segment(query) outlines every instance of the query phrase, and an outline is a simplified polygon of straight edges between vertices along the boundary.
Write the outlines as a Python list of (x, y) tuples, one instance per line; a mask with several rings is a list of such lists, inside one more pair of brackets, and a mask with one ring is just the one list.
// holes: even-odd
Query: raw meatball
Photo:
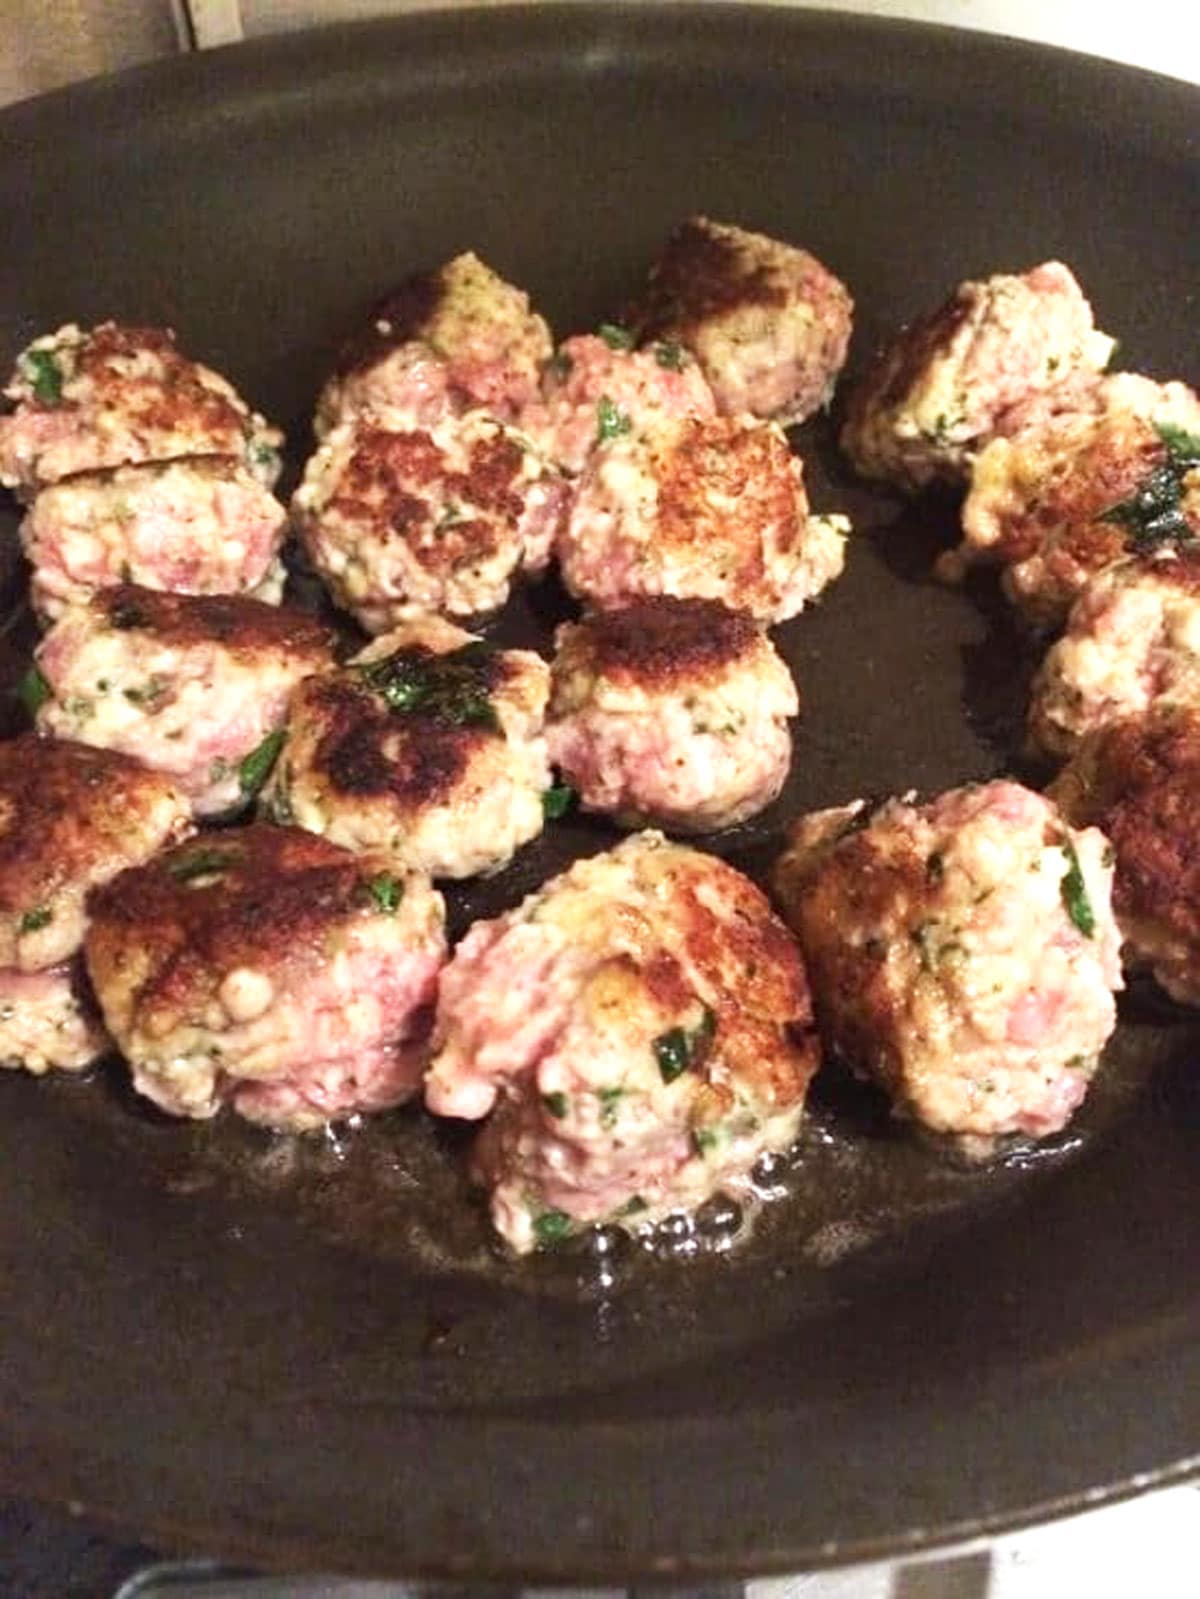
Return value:
[(337, 371), (319, 398), (316, 427), (318, 438), (358, 414), (396, 411), (408, 415), (409, 425), (430, 426), (450, 412), (480, 407), (505, 420), (513, 420), (537, 394), (539, 371), (554, 347), (545, 321), (531, 310), (529, 296), (500, 277), (471, 252), (453, 258), (437, 270), (413, 276), (376, 306), (366, 329), (344, 349)]
[(227, 1103), (252, 1121), (301, 1131), (361, 1112), (381, 1110), (409, 1098), (420, 1085), (422, 1045), (445, 951), (443, 899), (420, 874), (398, 875), (390, 862), (353, 854), (302, 830), (259, 825), (208, 834), (122, 875), (93, 895), (85, 958), (107, 1025), (132, 1068), (134, 1086), (170, 1114), (205, 1118)]
[(279, 474), (282, 435), (249, 409), (226, 379), (178, 352), (171, 330), (133, 328), (107, 322), (87, 332), (72, 324), (33, 342), (17, 359), (16, 369), (4, 393), (16, 408), (0, 420), (0, 482), (29, 498), (42, 486), (68, 476), (136, 463), (202, 455), (242, 457), (269, 488)]
[(881, 352), (851, 396), (840, 442), (857, 470), (866, 477), (890, 482), (904, 490), (918, 490), (938, 478), (958, 483), (966, 478), (972, 459), (994, 435), (1005, 430), (1005, 412), (1035, 396), (1073, 382), (1079, 373), (1099, 373), (1108, 361), (1115, 341), (1095, 329), (1092, 311), (1071, 271), (1059, 262), (1047, 262), (1021, 275), (998, 274), (983, 281), (965, 281), (936, 312), (912, 324)]
[(789, 770), (792, 743), (787, 720), (799, 711), (798, 695), (789, 671), (758, 623), (715, 602), (662, 597), (599, 613), (557, 630), (548, 738), (552, 760), (579, 795), (585, 809), (612, 813), (622, 826), (639, 826), (649, 822), (680, 832), (699, 832), (735, 825), (760, 810), (778, 795)]
[(349, 611), (372, 635), (383, 632), (417, 612), (442, 612), (462, 618), (502, 607), (518, 569), (541, 570), (548, 561), (566, 490), (565, 480), (543, 462), (523, 436), (478, 410), (423, 430), (394, 429), (373, 420), (336, 429), (311, 459), (292, 503), (297, 530), (316, 569), (329, 586), (336, 604)]
[(1153, 705), (1182, 703), (1200, 707), (1200, 549), (1186, 544), (1177, 551), (1150, 552), (1107, 567), (1085, 585), (1071, 611), (1065, 635), (1048, 652), (1033, 685), (1029, 724), (1032, 743), (1050, 756), (1067, 758), (1081, 737), (1111, 721), (1146, 713)]
[(608, 441), (595, 447), (561, 531), (559, 554), (564, 580), (573, 594), (598, 607), (613, 608), (645, 596), (667, 595), (715, 599), (769, 623), (795, 616), (843, 567), (845, 519), (809, 517), (801, 466), (777, 425), (739, 418), (664, 420), (636, 435), (621, 416)]
[(976, 459), (962, 515), (964, 543), (941, 563), (941, 574), (953, 580), (977, 560), (1005, 563), (1004, 590), (1034, 624), (1059, 625), (1088, 577), (1132, 550), (1168, 545), (1200, 535), (1200, 422), (1200, 399), (1183, 383), (1158, 384), (1134, 374), (1118, 374), (1081, 393), (1078, 406), (993, 441)]
[(697, 216), (676, 227), (653, 269), (634, 322), (640, 338), (679, 342), (698, 358), (723, 414), (747, 413), (788, 426), (800, 422), (827, 402), (845, 358), (854, 306), (846, 287), (809, 253), (766, 236)]
[(129, 754), (175, 779), (198, 816), (218, 815), (242, 803), (258, 789), (274, 757), (291, 690), (306, 676), (331, 664), (332, 636), (314, 618), (243, 597), (164, 594), (127, 584), (99, 591), (87, 605), (69, 609), (45, 636), (34, 655), (48, 697), (36, 712), (40, 731)]
[(402, 866), (440, 877), (459, 878), (497, 870), (543, 829), (543, 795), (551, 783), (543, 726), (549, 683), (549, 669), (534, 652), (502, 651), (438, 618), (420, 618), (377, 640), (340, 671), (310, 677), (295, 691), (288, 716), (285, 746), (262, 802), (266, 814), (324, 835), (347, 848), (385, 853)]
[(475, 1173), (490, 1190), (493, 1224), (513, 1249), (521, 1253), (600, 1221), (632, 1227), (696, 1206), (718, 1189), (743, 1177), (763, 1151), (787, 1148), (795, 1137), (808, 1082), (819, 1061), (803, 967), (794, 944), (755, 886), (723, 862), (646, 832), (572, 867), (499, 919), (474, 924), (443, 974), (426, 1099), (437, 1113), (477, 1120), (496, 1108), (477, 1146)]
[(1013, 782), (998, 781), (948, 792), (924, 806), (893, 799), (874, 812), (860, 803), (801, 819), (776, 869), (775, 888), (806, 953), (823, 1040), (857, 1071), (874, 1077), (890, 1092), (896, 1111), (981, 1153), (1002, 1135), (1046, 1136), (1062, 1128), (1084, 1097), (1100, 1051), (1116, 1023), (1113, 992), (1120, 988), (1119, 938), (1110, 903), (1112, 873), (1107, 842), (1099, 830), (1071, 831), (1052, 803)]
[(108, 1046), (83, 978), (79, 954), (86, 924), (85, 902), (88, 891), (183, 835), (190, 826), (187, 802), (167, 779), (123, 755), (26, 734), (0, 744), (0, 1065), (18, 1065), (39, 1074), (53, 1067), (75, 1070), (87, 1065)]
[(564, 341), (543, 372), (541, 398), (522, 413), (521, 425), (545, 455), (573, 475), (580, 473), (597, 442), (604, 442), (618, 426), (639, 433), (656, 419), (716, 415), (716, 405), (710, 387), (695, 360), (676, 342), (661, 342), (643, 350), (632, 349), (632, 336), (619, 327), (605, 327), (599, 335), (580, 335)]
[(285, 532), (286, 510), (238, 459), (204, 457), (82, 474), (40, 491), (20, 527), (21, 542), (33, 569), (31, 595), (35, 610), (48, 619), (58, 618), (67, 606), (86, 602), (97, 590), (125, 581), (152, 588), (190, 594), (248, 594), (276, 604), (281, 597), (284, 573), (278, 554)]
[(1200, 1006), (1200, 743), (1200, 709), (1190, 705), (1157, 707), (1145, 717), (1114, 722), (1085, 738), (1050, 792), (1074, 825), (1103, 827), (1115, 852), (1114, 906), (1125, 945), (1126, 964), (1149, 969), (1165, 991), (1180, 1003)]

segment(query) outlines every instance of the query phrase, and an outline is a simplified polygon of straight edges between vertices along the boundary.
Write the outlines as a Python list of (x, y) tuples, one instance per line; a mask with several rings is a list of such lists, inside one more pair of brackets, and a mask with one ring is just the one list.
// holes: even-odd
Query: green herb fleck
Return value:
[(53, 918), (53, 912), (50, 907), (42, 905), (34, 908), (26, 912), (22, 917), (19, 924), (19, 930), (22, 935), (39, 931), (49, 925)]
[(597, 439), (602, 443), (626, 435), (631, 431), (632, 421), (628, 414), (620, 410), (608, 395), (601, 395), (597, 408)]
[(1157, 423), (1156, 428), (1159, 437), (1167, 449), (1170, 460), (1184, 472), (1200, 466), (1200, 437), (1170, 423)]
[(598, 332), (599, 336), (610, 349), (616, 351), (631, 351), (636, 343), (632, 332), (620, 325), (606, 322), (599, 325)]
[(237, 863), (237, 855), (230, 851), (212, 847), (198, 849), (183, 857), (169, 861), (165, 868), (178, 882), (189, 882), (202, 877), (219, 874)]
[(600, 1110), (600, 1124), (603, 1130), (611, 1130), (616, 1124), (620, 1103), (625, 1091), (622, 1086), (601, 1087), (597, 1094)]
[(282, 462), (280, 454), (273, 446), (256, 440), (248, 445), (246, 455), (249, 466), (264, 475), (277, 475), (281, 468)]
[(563, 1092), (555, 1091), (541, 1095), (542, 1104), (550, 1115), (557, 1119), (564, 1119), (568, 1113), (569, 1104), (567, 1095)]
[(256, 794), (266, 780), (285, 742), (286, 732), (282, 727), (268, 734), (261, 743), (241, 760), (238, 769), (239, 786), (243, 796), (249, 798)]
[(550, 358), (547, 364), (551, 373), (557, 380), (565, 382), (572, 372), (574, 364), (573, 360), (569, 353), (562, 349), (558, 349)]
[(1101, 513), (1097, 520), (1119, 524), (1129, 533), (1131, 546), (1138, 551), (1149, 550), (1164, 542), (1191, 542), (1196, 536), (1183, 511), (1184, 480), (1188, 473), (1200, 465), (1200, 438), (1172, 424), (1156, 424), (1156, 431), (1167, 451), (1167, 459), (1153, 468), (1132, 495)]
[(49, 683), (36, 665), (30, 667), (20, 680), (17, 691), (18, 697), (30, 716), (35, 716), (40, 707), (52, 696), (52, 691)]
[(1061, 881), (1061, 896), (1069, 917), (1079, 931), (1089, 939), (1095, 935), (1096, 923), (1094, 911), (1089, 899), (1079, 859), (1073, 840), (1068, 835), (1061, 845), (1068, 861), (1068, 868)]
[(359, 667), (365, 682), (384, 699), (390, 711), (396, 714), (418, 714), (446, 726), (483, 726), (501, 733), (501, 723), (488, 695), (495, 656), (485, 644), (473, 643), (439, 656), (419, 647), (402, 649), (383, 659)]
[(655, 357), (659, 366), (669, 371), (681, 371), (685, 365), (686, 353), (682, 345), (673, 340), (665, 340), (655, 344)]
[(716, 1148), (720, 1141), (720, 1132), (718, 1127), (703, 1126), (692, 1129), (692, 1142), (696, 1153), (703, 1157)]
[(560, 1242), (570, 1236), (573, 1226), (570, 1218), (563, 1211), (549, 1210), (539, 1214), (533, 1221), (533, 1230), (539, 1245), (550, 1246)]
[(1086, 1054), (1078, 1053), (1065, 1060), (1065, 1069), (1087, 1071), (1090, 1067), (1090, 1059)]
[(367, 899), (380, 914), (393, 915), (397, 912), (404, 897), (405, 888), (404, 881), (387, 872), (382, 872), (367, 880), (363, 885)]
[(48, 350), (30, 350), (21, 357), (20, 363), (22, 374), (31, 385), (35, 399), (41, 404), (50, 407), (56, 406), (61, 402), (64, 378), (62, 371), (53, 352)]
[(634, 1194), (616, 1213), (617, 1219), (626, 1218), (646, 1211), (648, 1207), (646, 1200), (639, 1194)]
[(165, 679), (155, 674), (150, 677), (144, 685), (127, 688), (123, 691), (125, 698), (131, 703), (137, 705), (151, 705), (163, 697), (167, 690), (168, 685)]
[(716, 1020), (714, 1012), (706, 1005), (701, 1020), (694, 1029), (675, 1027), (659, 1035), (653, 1042), (653, 1049), (663, 1082), (668, 1084), (674, 1081), (685, 1071), (698, 1065), (707, 1053), (715, 1032)]
[(548, 820), (561, 819), (569, 810), (576, 797), (575, 792), (570, 786), (556, 782), (542, 792), (542, 804), (544, 817)]

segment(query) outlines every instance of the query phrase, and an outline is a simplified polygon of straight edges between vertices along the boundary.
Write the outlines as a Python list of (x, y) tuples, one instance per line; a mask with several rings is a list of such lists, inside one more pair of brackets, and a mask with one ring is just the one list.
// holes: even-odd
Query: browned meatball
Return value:
[(1094, 825), (1104, 829), (1115, 852), (1114, 906), (1125, 943), (1125, 959), (1136, 967), (1148, 968), (1173, 999), (1200, 1006), (1200, 709), (1194, 706), (1164, 706), (1144, 717), (1117, 721), (1086, 737), (1050, 791), (1075, 826)]
[(399, 874), (387, 859), (355, 855), (303, 830), (258, 825), (205, 835), (120, 876), (91, 896), (86, 952), (88, 968), (109, 1028), (132, 1069), (135, 1087), (172, 1114), (208, 1118), (226, 1102), (252, 1120), (297, 1130), (399, 1103), (416, 1091), (422, 1070), (419, 1052), (445, 951), (443, 900), (420, 874)]

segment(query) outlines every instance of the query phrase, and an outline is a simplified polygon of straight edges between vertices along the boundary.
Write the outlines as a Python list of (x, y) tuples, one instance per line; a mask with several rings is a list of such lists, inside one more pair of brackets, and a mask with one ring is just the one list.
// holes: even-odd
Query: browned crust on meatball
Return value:
[(259, 823), (198, 837), (126, 872), (89, 895), (88, 962), (98, 988), (124, 968), (138, 950), (144, 975), (136, 997), (137, 1007), (175, 1020), (222, 975), (242, 965), (274, 972), (309, 969), (329, 960), (329, 935), (358, 914), (373, 914), (371, 862), (301, 829)]
[(585, 665), (607, 677), (658, 690), (717, 678), (761, 643), (763, 632), (751, 616), (731, 610), (717, 601), (663, 596), (636, 601), (623, 608), (596, 613), (562, 630), (559, 670)]
[(962, 285), (937, 309), (914, 320), (876, 353), (863, 377), (850, 393), (845, 411), (848, 428), (857, 429), (867, 412), (877, 409), (890, 410), (903, 400), (912, 386), (941, 350), (948, 347), (961, 326), (972, 312), (974, 286)]
[(47, 739), (31, 733), (0, 743), (0, 911), (15, 915), (34, 907), (66, 885), (86, 879), (100, 857), (111, 858), (124, 839), (136, 850), (143, 814), (176, 792), (169, 779), (123, 754), (70, 742)]
[[(176, 350), (174, 332), (165, 329), (129, 327), (107, 322), (94, 329), (80, 344), (76, 357), (76, 373), (92, 379), (105, 405), (137, 417), (140, 425), (171, 432), (183, 426), (212, 432), (229, 431), (240, 434), (246, 425), (242, 412), (229, 396), (204, 384), (195, 364)], [(151, 378), (123, 375), (113, 363), (141, 352), (152, 353), (162, 364), (162, 372)]]
[(736, 576), (731, 573), (729, 592), (734, 599), (742, 586), (759, 583), (765, 573), (761, 542), (747, 537), (737, 517), (713, 507), (710, 496), (717, 485), (723, 498), (742, 499), (754, 506), (756, 522), (780, 529), (779, 548), (782, 554), (801, 546), (805, 530), (804, 497), (791, 470), (791, 454), (785, 438), (769, 426), (749, 428), (736, 417), (688, 418), (680, 426), (673, 447), (660, 465), (656, 542), (690, 550), (708, 543), (729, 544), (731, 530), (735, 535)]
[(393, 350), (404, 344), (421, 338), (433, 320), (446, 294), (445, 271), (443, 267), (412, 274), (374, 304), (363, 326), (343, 344), (334, 367), (335, 376), (344, 378), (370, 369)]
[(336, 636), (310, 615), (284, 607), (276, 607), (244, 596), (232, 595), (193, 596), (152, 590), (128, 583), (97, 592), (88, 603), (88, 609), (106, 626), (119, 631), (134, 631), (159, 636), (179, 646), (213, 643), (233, 650), (270, 648), (312, 657), (318, 665), (330, 657)]
[(675, 227), (650, 275), (643, 297), (629, 317), (643, 340), (674, 331), (686, 337), (714, 316), (746, 306), (782, 307), (788, 303), (789, 293), (768, 264), (761, 261), (750, 266), (735, 242), (714, 228), (704, 217), (692, 217)]

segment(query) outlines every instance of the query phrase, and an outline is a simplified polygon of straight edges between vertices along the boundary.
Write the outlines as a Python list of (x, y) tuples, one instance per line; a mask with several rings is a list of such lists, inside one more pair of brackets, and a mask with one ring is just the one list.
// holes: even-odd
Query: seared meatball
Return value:
[(787, 426), (800, 422), (828, 401), (845, 358), (854, 304), (844, 285), (808, 252), (760, 234), (695, 216), (675, 228), (652, 271), (642, 300), (632, 320), (641, 338), (679, 342), (698, 358), (723, 414), (751, 414)]
[(634, 1227), (698, 1205), (716, 1190), (743, 1177), (763, 1151), (780, 1151), (794, 1140), (809, 1079), (818, 1063), (805, 976), (796, 947), (756, 887), (727, 864), (647, 832), (572, 867), (498, 919), (475, 924), (443, 974), (425, 1099), (438, 1113), (477, 1120), (496, 1108), (477, 1145), (475, 1173), (490, 1188), (493, 1224), (513, 1249), (522, 1253), (596, 1222)]
[(612, 436), (614, 429), (640, 432), (656, 419), (716, 415), (716, 405), (710, 388), (698, 364), (680, 343), (664, 341), (642, 350), (632, 348), (632, 336), (619, 327), (605, 327), (599, 335), (579, 335), (563, 342), (543, 372), (541, 398), (523, 411), (520, 424), (546, 456), (572, 475), (581, 472), (594, 446)]
[(192, 594), (248, 594), (276, 604), (282, 595), (283, 571), (278, 554), (285, 532), (286, 510), (238, 459), (202, 457), (79, 475), (46, 488), (37, 495), (20, 528), (21, 543), (33, 569), (31, 595), (36, 611), (53, 620), (69, 605), (85, 603), (97, 590), (125, 581), (156, 589)]
[(1153, 709), (1148, 715), (1110, 723), (1084, 739), (1050, 792), (1074, 825), (1103, 827), (1115, 852), (1114, 906), (1125, 945), (1126, 964), (1149, 969), (1166, 992), (1181, 1003), (1200, 1006), (1200, 753), (1200, 709), (1193, 705), (1168, 705)]
[(431, 426), (448, 413), (478, 407), (509, 421), (537, 394), (539, 370), (552, 353), (551, 336), (544, 320), (530, 309), (529, 296), (500, 277), (471, 252), (453, 258), (435, 271), (414, 275), (375, 307), (366, 329), (344, 349), (336, 372), (319, 399), (316, 428), (319, 437), (358, 414), (406, 414), (410, 425)]
[(1088, 577), (1132, 550), (1163, 545), (1200, 536), (1200, 418), (1200, 399), (1183, 383), (1158, 384), (1137, 375), (1118, 374), (1080, 392), (1076, 407), (1044, 419), (1036, 417), (1010, 436), (994, 440), (976, 459), (962, 515), (964, 543), (941, 563), (941, 575), (954, 579), (973, 561), (1004, 562), (1004, 590), (1034, 624), (1059, 625)]
[(459, 878), (497, 870), (543, 829), (543, 795), (551, 783), (543, 726), (549, 683), (549, 669), (534, 652), (502, 651), (438, 618), (419, 618), (375, 641), (342, 670), (309, 677), (294, 693), (286, 725), (285, 746), (262, 802), (265, 814), (324, 835), (347, 848), (385, 853), (401, 865), (439, 877)]
[(329, 586), (334, 599), (371, 634), (382, 632), (420, 611), (467, 617), (500, 608), (520, 567), (538, 571), (547, 564), (566, 489), (565, 480), (543, 462), (523, 436), (478, 410), (425, 429), (408, 431), (369, 421), (336, 429), (312, 458), (292, 504), (298, 532), (316, 569)]
[(715, 599), (769, 623), (794, 615), (842, 571), (845, 519), (809, 517), (801, 466), (777, 425), (740, 418), (662, 420), (636, 435), (620, 417), (609, 440), (596, 446), (563, 524), (558, 550), (564, 579), (572, 593), (597, 607), (612, 608), (646, 596), (666, 595)]
[(1142, 714), (1157, 704), (1187, 704), (1200, 707), (1200, 549), (1186, 544), (1181, 549), (1145, 553), (1108, 567), (1087, 582), (1071, 610), (1065, 634), (1048, 652), (1034, 682), (1028, 723), (1033, 744), (1051, 756), (1067, 758), (1081, 737), (1111, 721)]
[(331, 663), (332, 635), (311, 617), (246, 598), (165, 594), (131, 585), (120, 585), (98, 592), (86, 606), (70, 608), (43, 638), (34, 655), (48, 697), (37, 711), (37, 726), (44, 732), (132, 755), (173, 778), (187, 795), (196, 815), (217, 815), (243, 802), (255, 792), (270, 766), (291, 691), (301, 679)]
[(1084, 1097), (1100, 1051), (1116, 1023), (1113, 992), (1121, 987), (1118, 934), (1110, 903), (1112, 873), (1106, 840), (1096, 828), (1073, 832), (1051, 802), (1013, 782), (998, 781), (948, 792), (924, 806), (893, 799), (876, 811), (858, 804), (801, 819), (775, 872), (776, 891), (805, 951), (822, 1038), (857, 1071), (875, 1077), (891, 1094), (896, 1111), (981, 1153), (998, 1136), (1020, 1133), (1041, 1138), (1062, 1128)]
[(779, 794), (790, 765), (791, 741), (788, 719), (798, 713), (799, 700), (792, 676), (759, 625), (713, 601), (660, 597), (592, 616), (558, 628), (548, 735), (552, 761), (579, 795), (585, 809), (611, 813), (625, 827), (653, 823), (679, 832), (699, 832), (735, 825), (760, 810)]
[(891, 483), (904, 490), (918, 490), (936, 479), (963, 481), (977, 452), (1004, 427), (1007, 410), (1074, 380), (1077, 374), (1102, 371), (1115, 342), (1095, 329), (1092, 311), (1071, 271), (1059, 262), (1047, 262), (1021, 275), (999, 274), (982, 281), (965, 281), (938, 310), (914, 323), (883, 349), (851, 396), (840, 443), (861, 475)]
[(0, 744), (0, 1065), (20, 1065), (38, 1074), (52, 1067), (80, 1069), (105, 1050), (107, 1039), (83, 982), (79, 954), (86, 924), (85, 900), (89, 890), (182, 836), (190, 827), (188, 803), (167, 778), (122, 755), (27, 734)]
[(419, 1086), (423, 1042), (445, 952), (443, 901), (421, 874), (399, 875), (389, 861), (352, 854), (305, 831), (259, 824), (200, 837), (120, 876), (91, 897), (85, 959), (109, 1029), (131, 1066), (135, 1088), (171, 1114), (205, 1118), (228, 1102), (245, 1117), (275, 1127), (302, 1130), (358, 1113), (383, 1109), (409, 1098)]
[(87, 332), (72, 324), (34, 341), (19, 357), (5, 394), (15, 405), (11, 415), (0, 417), (0, 482), (29, 498), (40, 488), (68, 476), (142, 462), (208, 455), (243, 458), (268, 487), (279, 476), (282, 435), (249, 409), (226, 379), (179, 353), (170, 330), (125, 327), (108, 321)]

